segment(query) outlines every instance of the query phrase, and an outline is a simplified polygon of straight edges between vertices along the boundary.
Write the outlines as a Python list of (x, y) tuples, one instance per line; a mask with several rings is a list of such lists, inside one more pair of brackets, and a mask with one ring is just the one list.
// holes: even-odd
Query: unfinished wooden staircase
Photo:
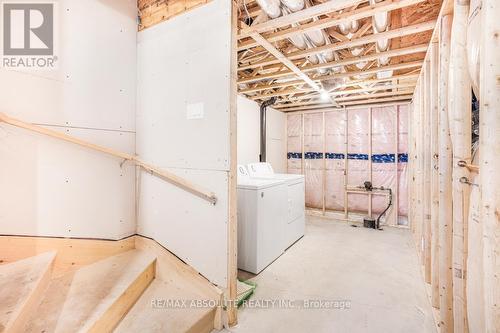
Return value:
[[(42, 253), (15, 260), (14, 251), (1, 251), (8, 244), (10, 249), (16, 243), (7, 237), (0, 237), (0, 273), (0, 332), (181, 332), (210, 332), (221, 325), (221, 311), (216, 305), (221, 299), (221, 292), (191, 268), (153, 241), (139, 236), (132, 236), (133, 249), (129, 240), (116, 242), (114, 254), (104, 258), (98, 257), (94, 260), (85, 257), (86, 264), (82, 264), (78, 256), (73, 257), (75, 261), (68, 265), (68, 255), (63, 252), (70, 240), (56, 239), (50, 240), (42, 239), (42, 245), (32, 246), (26, 251), (26, 239), (22, 239), (18, 251), (22, 257), (34, 251)], [(73, 251), (81, 244), (86, 240), (76, 240), (70, 247)], [(192, 301), (197, 301), (206, 306), (190, 307)], [(29, 238), (36, 243), (38, 238)], [(52, 246), (53, 251), (44, 251)], [(86, 242), (107, 242), (89, 240)]]

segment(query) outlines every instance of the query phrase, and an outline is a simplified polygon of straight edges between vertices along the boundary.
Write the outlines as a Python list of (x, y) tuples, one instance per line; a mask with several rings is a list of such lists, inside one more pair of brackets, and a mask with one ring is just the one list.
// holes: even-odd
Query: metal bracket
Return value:
[(461, 177), (459, 180), (460, 183), (467, 184), (471, 186), (476, 186), (480, 187), (479, 186), (478, 184), (471, 183), (467, 177)]

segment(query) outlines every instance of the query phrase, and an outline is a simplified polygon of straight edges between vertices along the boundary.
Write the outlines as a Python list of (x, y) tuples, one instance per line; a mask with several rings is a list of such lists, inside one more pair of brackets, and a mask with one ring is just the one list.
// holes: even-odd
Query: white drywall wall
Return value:
[[(237, 135), (238, 143), (237, 148), (238, 164), (246, 164), (259, 162), (260, 146), (260, 107), (256, 102), (242, 96), (238, 96), (237, 101), (238, 118), (237, 123)], [(266, 148), (267, 160), (272, 166), (276, 173), (286, 173), (286, 130), (285, 132), (286, 117), (284, 113), (271, 108), (267, 108), (266, 123)]]
[(246, 165), (246, 164), (259, 162), (260, 146), (260, 109), (257, 103), (245, 97), (238, 95), (237, 98), (237, 156), (238, 164)]
[(214, 205), (144, 172), (139, 175), (138, 233), (153, 238), (197, 270), (211, 281), (226, 288), (227, 281), (228, 174), (230, 157), (229, 134), (231, 35), (231, 0), (215, 0), (205, 5), (147, 29), (138, 33), (138, 78), (137, 131), (137, 154), (144, 160), (182, 176), (214, 192), (219, 201)]
[[(60, 49), (58, 69), (53, 71), (25, 72), (0, 69), (0, 109), (8, 115), (32, 123), (45, 125), (52, 129), (76, 136), (91, 142), (115, 148), (130, 153), (135, 152), (136, 48), (136, 2), (132, 0), (59, 0), (58, 4), (59, 28), (56, 32)], [(135, 233), (135, 168), (129, 165), (120, 167), (121, 161), (103, 154), (5, 125), (0, 123), (0, 225), (0, 234), (119, 239)]]
[(267, 161), (272, 165), (275, 172), (280, 173), (286, 173), (286, 123), (286, 115), (282, 112), (269, 108), (267, 111), (267, 121), (266, 119), (267, 127), (266, 131), (267, 133), (266, 147)]

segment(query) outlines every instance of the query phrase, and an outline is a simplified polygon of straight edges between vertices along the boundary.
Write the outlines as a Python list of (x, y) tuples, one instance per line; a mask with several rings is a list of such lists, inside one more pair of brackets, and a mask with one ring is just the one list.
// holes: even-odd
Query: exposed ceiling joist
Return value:
[[(331, 92), (328, 94), (333, 97), (346, 95), (367, 92), (372, 92), (376, 91), (393, 89), (410, 88), (414, 88), (416, 84), (416, 81), (403, 83), (387, 85), (380, 85), (371, 87), (346, 90), (342, 90)], [(255, 100), (258, 99), (266, 99), (272, 97), (285, 96), (298, 91), (295, 89), (286, 89), (288, 90), (274, 92), (269, 94), (264, 94), (252, 96), (251, 99)], [(290, 100), (298, 100), (303, 99), (307, 96), (298, 96)], [(306, 90), (305, 92), (315, 92), (312, 90)], [(313, 97), (319, 97), (317, 96), (310, 96), (306, 98)]]
[(328, 1), (288, 15), (283, 16), (249, 27), (248, 26), (241, 29), (238, 37), (239, 39), (249, 37), (254, 33), (262, 33), (271, 30), (290, 25), (297, 22), (302, 21), (328, 13), (341, 10), (343, 9), (360, 3), (367, 2), (367, 0), (338, 0), (334, 1)]
[[(429, 44), (421, 44), (419, 45), (412, 46), (399, 49), (393, 49), (388, 51), (370, 54), (365, 56), (351, 57), (346, 59), (313, 65), (305, 66), (299, 69), (303, 72), (308, 72), (317, 70), (321, 69), (325, 69), (355, 64), (362, 62), (369, 61), (377, 60), (383, 57), (393, 57), (411, 54), (415, 53), (426, 52)], [(267, 79), (284, 77), (292, 75), (292, 71), (285, 71), (287, 70), (274, 73), (267, 74), (256, 76), (253, 78), (262, 80)]]
[[(303, 72), (292, 62), (270, 43), (263, 38), (260, 34), (256, 32), (252, 32), (251, 37), (256, 40), (259, 44), (267, 50), (280, 61), (284, 65), (289, 68), (291, 72), (292, 72), (296, 75), (312, 88), (316, 91), (321, 92), (323, 88), (319, 84), (311, 79), (308, 75)], [(335, 103), (332, 101), (333, 105)]]
[[(426, 22), (393, 30), (377, 34), (373, 34), (343, 42), (335, 43), (309, 49), (297, 51), (287, 54), (288, 59), (293, 60), (302, 58), (327, 51), (336, 51), (359, 46), (370, 43), (374, 43), (378, 40), (387, 38), (388, 39), (410, 35), (421, 32), (433, 30), (436, 24), (435, 20)], [(240, 66), (239, 70), (255, 68), (279, 63), (273, 59), (266, 59), (254, 63), (243, 66)]]
[[(362, 75), (375, 74), (378, 72), (392, 70), (397, 70), (410, 68), (417, 67), (421, 67), (424, 61), (420, 60), (406, 63), (401, 63), (393, 65), (378, 67), (372, 69), (355, 71), (349, 71), (344, 73), (340, 73), (324, 75), (313, 78), (315, 80), (326, 80), (336, 78), (342, 78), (346, 77)], [(262, 78), (258, 77), (251, 77), (238, 80), (238, 84), (257, 82), (263, 80)]]
[[(418, 78), (419, 73), (406, 74), (396, 75), (389, 78), (374, 79), (360, 80), (355, 80), (349, 81), (338, 87), (340, 88), (344, 88), (361, 84), (359, 83), (370, 84), (398, 80), (412, 80)], [(243, 94), (251, 93), (261, 91), (270, 90), (297, 85), (304, 82), (301, 80), (291, 80), (293, 81), (279, 82), (271, 84), (263, 84), (252, 87), (245, 89), (241, 89), (239, 92)]]
[[(333, 18), (324, 18), (308, 23), (286, 29), (273, 33), (265, 35), (264, 36), (269, 42), (273, 42), (292, 37), (296, 35), (315, 30), (329, 28), (344, 23), (369, 17), (381, 12), (385, 12), (414, 5), (426, 1), (424, 0), (385, 0), (374, 5), (357, 9), (352, 12), (345, 12), (338, 14)], [(244, 41), (238, 44), (238, 51), (257, 46), (257, 44), (250, 41)], [(304, 12), (305, 10), (271, 20), (261, 24), (265, 24), (279, 19), (288, 17), (292, 15)], [(329, 1), (326, 3), (333, 3), (336, 1)], [(309, 8), (308, 9), (316, 7), (321, 5), (317, 5)]]

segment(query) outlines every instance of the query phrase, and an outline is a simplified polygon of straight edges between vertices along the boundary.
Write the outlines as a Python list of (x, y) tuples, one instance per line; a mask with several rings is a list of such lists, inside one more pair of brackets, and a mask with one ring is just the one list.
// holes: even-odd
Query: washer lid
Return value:
[(267, 188), (280, 185), (282, 185), (286, 182), (284, 180), (270, 179), (256, 179), (252, 178), (248, 179), (238, 179), (237, 189), (247, 189), (258, 190)]

